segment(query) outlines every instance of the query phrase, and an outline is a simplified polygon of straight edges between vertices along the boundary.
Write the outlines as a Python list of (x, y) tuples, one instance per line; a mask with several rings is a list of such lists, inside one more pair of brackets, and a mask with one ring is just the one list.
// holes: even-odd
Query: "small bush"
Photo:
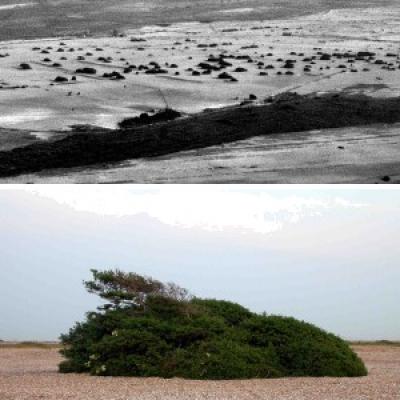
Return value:
[(26, 70), (30, 70), (31, 68), (31, 66), (27, 63), (21, 63), (19, 67), (21, 68), (19, 69)]
[(109, 302), (96, 312), (88, 313), (85, 322), (77, 323), (67, 334), (60, 336), (63, 347), (61, 351), (65, 358), (59, 367), (60, 372), (87, 372), (94, 375), (123, 376), (157, 376), (166, 378), (177, 377), (196, 379), (224, 379), (267, 378), (287, 376), (361, 376), (367, 373), (364, 364), (343, 340), (310, 324), (286, 317), (261, 315), (253, 313), (240, 305), (227, 301), (193, 298), (188, 295), (187, 291), (173, 284), (164, 284), (151, 278), (111, 270), (102, 272), (94, 271), (94, 280), (85, 283), (88, 290), (97, 294)]
[(91, 74), (95, 74), (97, 73), (96, 69), (95, 69), (91, 67), (82, 67), (84, 68), (79, 68), (75, 71), (76, 73)]
[(54, 82), (60, 83), (67, 82), (68, 80), (68, 78), (61, 76), (57, 76), (54, 80)]
[(125, 119), (118, 124), (120, 129), (127, 129), (132, 128), (137, 126), (146, 125), (173, 120), (181, 116), (181, 113), (175, 110), (168, 108), (159, 111), (152, 115), (145, 113), (140, 114), (140, 116)]

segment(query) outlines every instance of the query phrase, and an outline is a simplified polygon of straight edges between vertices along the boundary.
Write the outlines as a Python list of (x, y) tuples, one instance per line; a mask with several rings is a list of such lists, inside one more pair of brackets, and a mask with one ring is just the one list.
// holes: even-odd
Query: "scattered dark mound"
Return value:
[(285, 376), (344, 376), (351, 377), (367, 375), (367, 371), (363, 363), (343, 340), (312, 325), (292, 318), (256, 314), (237, 304), (226, 301), (191, 298), (185, 290), (173, 284), (167, 284), (135, 274), (112, 270), (101, 272), (93, 270), (94, 280), (85, 283), (88, 290), (99, 295), (110, 302), (95, 312), (88, 313), (86, 321), (79, 323), (61, 338), (65, 360), (59, 366), (61, 372), (88, 372), (94, 375), (125, 376), (155, 376), (167, 378), (176, 377), (195, 379), (230, 379), (269, 378)]
[(25, 70), (30, 70), (31, 68), (31, 66), (27, 63), (21, 63), (19, 66), (20, 69)]
[(97, 73), (96, 69), (89, 67), (82, 67), (84, 68), (79, 68), (75, 71), (76, 73), (91, 74), (95, 74)]
[(67, 82), (68, 80), (68, 78), (61, 76), (57, 76), (54, 80), (54, 82), (60, 83)]
[(233, 76), (226, 72), (224, 72), (220, 73), (217, 77), (218, 79), (231, 81), (236, 83), (237, 79), (233, 77)]
[(148, 69), (144, 72), (147, 74), (164, 74), (168, 73), (168, 71), (164, 69), (158, 67), (154, 67), (149, 69)]
[(117, 80), (123, 80), (126, 78), (117, 71), (114, 71), (110, 73), (105, 73), (104, 72), (103, 77), (106, 78)]

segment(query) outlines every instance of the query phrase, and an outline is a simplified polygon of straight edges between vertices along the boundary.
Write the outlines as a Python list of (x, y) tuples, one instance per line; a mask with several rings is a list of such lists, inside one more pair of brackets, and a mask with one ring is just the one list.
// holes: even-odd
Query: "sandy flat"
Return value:
[(5, 400), (93, 400), (118, 400), (149, 399), (170, 400), (197, 399), (240, 400), (244, 399), (305, 400), (400, 400), (400, 347), (368, 345), (354, 347), (369, 368), (369, 376), (360, 378), (290, 378), (267, 380), (213, 381), (199, 381), (176, 379), (167, 380), (155, 378), (121, 378), (95, 377), (73, 374), (65, 375), (57, 373), (57, 364), (61, 359), (56, 350), (36, 349), (10, 349), (0, 348), (0, 399)]
[[(166, 27), (150, 26), (125, 31), (125, 37), (67, 38), (53, 38), (36, 40), (0, 42), (0, 127), (39, 130), (67, 129), (74, 124), (91, 124), (109, 128), (115, 127), (119, 121), (147, 110), (163, 108), (166, 104), (184, 113), (195, 113), (204, 109), (237, 104), (253, 93), (260, 99), (289, 90), (304, 93), (331, 91), (361, 92), (376, 96), (395, 96), (400, 94), (400, 59), (398, 55), (398, 42), (400, 38), (400, 7), (335, 10), (329, 12), (288, 20), (199, 23), (180, 23)], [(197, 65), (210, 57), (222, 55), (233, 57), (226, 59), (233, 65), (223, 69), (238, 80), (234, 83), (217, 79), (218, 71), (194, 76), (192, 70), (203, 72)], [(322, 53), (353, 52), (368, 51), (376, 53), (376, 59), (382, 60), (384, 64), (351, 59), (320, 60)], [(129, 73), (122, 73), (128, 65), (148, 66), (153, 62), (158, 63), (166, 72), (150, 76), (143, 70), (134, 69)], [(111, 80), (102, 76), (115, 70), (124, 75), (125, 80)], [(75, 72), (77, 68), (94, 67), (98, 73), (92, 76)], [(295, 60), (295, 67), (289, 71), (282, 66), (287, 59)], [(69, 80), (60, 84), (53, 81), (59, 75)], [(32, 69), (23, 70), (19, 67), (23, 63), (28, 63)], [(230, 10), (237, 14), (247, 8)], [(303, 72), (306, 65), (310, 66), (310, 72)], [(251, 57), (251, 62), (238, 57)], [(303, 61), (311, 56), (316, 59)], [(109, 58), (108, 63), (100, 58)]]
[[(294, 133), (268, 135), (200, 149), (180, 152), (160, 157), (136, 159), (123, 162), (97, 166), (47, 170), (39, 173), (25, 174), (14, 177), (0, 179), (0, 183), (222, 183), (391, 183), (400, 183), (400, 162), (399, 158), (400, 140), (400, 124), (390, 125), (381, 124), (365, 127), (344, 128)], [(390, 181), (385, 182), (381, 179), (385, 176), (390, 176)]]

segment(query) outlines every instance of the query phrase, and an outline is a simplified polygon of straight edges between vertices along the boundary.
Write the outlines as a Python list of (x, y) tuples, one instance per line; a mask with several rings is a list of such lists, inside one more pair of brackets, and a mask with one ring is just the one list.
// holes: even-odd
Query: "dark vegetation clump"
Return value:
[(96, 69), (95, 69), (91, 67), (82, 67), (84, 68), (79, 68), (75, 71), (76, 73), (91, 74), (95, 74), (97, 73)]
[(61, 76), (57, 76), (54, 80), (54, 82), (62, 83), (63, 82), (67, 82), (68, 80), (68, 78)]
[(25, 70), (30, 70), (31, 68), (31, 66), (27, 63), (22, 63), (19, 65), (20, 69)]
[(292, 318), (256, 314), (237, 304), (226, 301), (192, 298), (187, 291), (172, 283), (165, 284), (154, 279), (116, 270), (99, 271), (93, 270), (93, 280), (85, 282), (86, 288), (108, 302), (96, 311), (88, 313), (85, 321), (77, 324), (66, 334), (61, 336), (65, 360), (59, 365), (60, 372), (85, 372), (95, 375), (122, 376), (157, 376), (166, 378), (179, 377), (194, 379), (222, 379), (267, 378), (286, 376), (359, 376), (367, 374), (366, 368), (358, 357), (343, 340), (312, 325)]
[(140, 114), (138, 117), (129, 118), (125, 119), (118, 124), (121, 129), (126, 129), (142, 125), (147, 125), (155, 123), (173, 120), (181, 116), (181, 113), (175, 110), (168, 108), (160, 111), (152, 115), (145, 113)]
[(115, 80), (123, 80), (126, 78), (117, 71), (114, 71), (110, 73), (104, 73), (103, 76), (105, 78), (107, 78)]
[(168, 71), (159, 67), (153, 67), (149, 69), (146, 69), (145, 72), (147, 74), (164, 74), (168, 73)]

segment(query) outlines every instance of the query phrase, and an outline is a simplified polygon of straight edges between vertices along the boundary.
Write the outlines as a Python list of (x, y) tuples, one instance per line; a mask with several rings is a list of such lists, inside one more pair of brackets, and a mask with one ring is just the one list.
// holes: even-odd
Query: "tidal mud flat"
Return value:
[[(129, 154), (101, 155), (101, 149), (84, 147), (84, 154), (75, 153), (74, 163), (52, 164), (50, 158), (40, 166), (35, 162), (28, 168), (30, 156), (36, 158), (31, 148), (37, 149), (41, 161), (50, 148), (59, 150), (63, 144), (82, 143), (83, 136), (90, 137), (85, 144), (98, 145), (100, 140), (116, 150), (114, 139), (121, 137), (115, 129), (122, 120), (145, 112), (150, 114), (166, 107), (177, 110), (187, 117), (177, 121), (184, 126), (187, 119), (195, 118), (199, 121), (208, 115), (202, 110), (229, 107), (214, 113), (224, 113), (262, 107), (266, 98), (284, 93), (295, 93), (320, 97), (326, 94), (338, 94), (343, 98), (360, 95), (381, 99), (395, 98), (400, 95), (400, 61), (398, 53), (398, 41), (400, 37), (400, 7), (336, 10), (287, 20), (198, 23), (146, 27), (126, 31), (122, 37), (70, 38), (3, 42), (0, 50), (2, 71), (0, 94), (0, 149), (7, 151), (0, 156), (2, 176), (49, 170), (45, 174), (19, 177), (20, 181), (44, 181), (56, 178), (73, 182), (78, 174), (83, 181), (112, 181), (164, 181), (173, 182), (179, 175), (180, 154), (171, 155), (177, 162), (170, 161), (163, 176), (136, 176), (129, 160), (148, 156), (152, 157), (245, 139), (254, 135), (229, 135), (225, 128), (223, 140), (193, 139), (191, 130), (184, 139), (192, 145), (179, 146), (179, 142), (167, 144), (163, 151), (150, 152), (133, 144), (140, 132), (133, 128)], [(334, 178), (329, 171), (319, 181), (347, 182), (346, 177), (353, 176), (353, 182), (385, 182), (382, 178), (389, 176), (394, 183), (399, 172), (399, 165), (391, 149), (400, 147), (396, 126), (391, 127), (390, 143), (379, 134), (388, 130), (387, 126), (378, 124), (398, 122), (393, 116), (388, 119), (359, 119), (329, 126), (308, 124), (303, 130), (323, 129), (374, 123), (375, 142), (366, 141), (360, 155), (373, 154), (372, 145), (381, 158), (369, 161), (353, 154), (340, 165), (332, 158), (333, 168), (338, 168)], [(277, 182), (302, 181), (311, 160), (317, 165), (323, 159), (316, 153), (308, 151), (310, 160), (299, 157), (298, 171), (304, 172), (285, 177), (281, 164), (282, 178), (258, 172), (256, 182)], [(252, 171), (247, 174), (233, 169), (225, 175), (215, 174), (211, 163), (208, 174), (202, 174), (198, 181), (251, 181)], [(69, 172), (52, 168), (81, 167), (98, 163), (102, 166)], [(278, 133), (266, 127), (257, 131), (256, 135)], [(337, 143), (336, 131), (326, 132), (331, 142)], [(197, 160), (200, 170), (205, 164), (200, 151)], [(342, 175), (340, 171), (350, 171), (355, 167), (360, 173)], [(280, 129), (279, 133), (291, 133), (291, 124), (284, 122), (288, 130)], [(89, 125), (107, 129), (85, 129), (81, 125)], [(118, 177), (106, 173), (118, 167)], [(194, 173), (187, 181), (196, 181), (198, 169)], [(292, 113), (288, 109), (283, 118), (292, 119)], [(369, 165), (368, 174), (361, 173), (365, 164)], [(148, 159), (142, 159), (140, 165), (149, 166)], [(124, 166), (129, 166), (130, 170), (124, 178)], [(350, 142), (353, 130), (349, 129), (347, 138)], [(315, 179), (308, 168), (311, 183)], [(125, 162), (117, 166), (108, 162)], [(94, 171), (100, 171), (99, 178), (95, 177)], [(167, 141), (175, 137), (160, 137)], [(224, 160), (225, 147), (220, 154)], [(11, 150), (28, 146), (25, 150)], [(215, 161), (220, 156), (214, 151)]]
[(74, 399), (87, 400), (123, 400), (133, 398), (142, 400), (159, 399), (173, 400), (194, 399), (233, 399), (244, 400), (258, 398), (280, 400), (294, 399), (303, 400), (322, 399), (331, 400), (357, 400), (361, 398), (371, 400), (398, 400), (400, 389), (400, 346), (369, 344), (367, 345), (353, 345), (354, 349), (366, 364), (369, 371), (368, 376), (360, 378), (300, 378), (260, 379), (229, 381), (197, 381), (178, 379), (94, 377), (83, 374), (58, 374), (57, 366), (61, 359), (57, 349), (41, 348), (14, 348), (0, 347), (0, 359), (5, 362), (0, 363), (0, 398), (8, 400), (29, 400), (33, 399), (54, 400)]

